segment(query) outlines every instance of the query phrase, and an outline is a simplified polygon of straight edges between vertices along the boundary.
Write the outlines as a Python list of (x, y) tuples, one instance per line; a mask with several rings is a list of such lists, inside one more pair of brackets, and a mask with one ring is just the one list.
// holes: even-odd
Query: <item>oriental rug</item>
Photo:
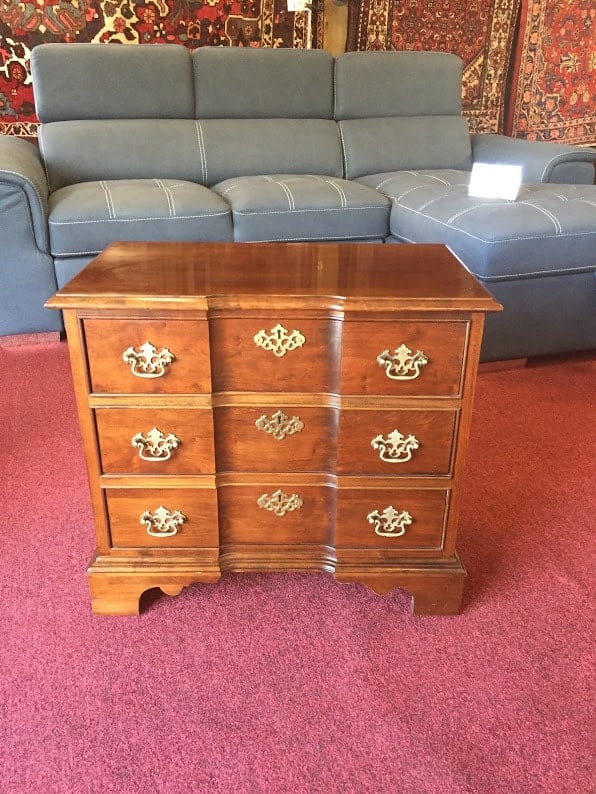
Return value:
[(0, 132), (26, 137), (36, 136), (37, 124), (29, 64), (32, 47), (45, 42), (90, 42), (128, 44), (149, 43), (179, 43), (191, 48), (208, 45), (224, 46), (306, 48), (321, 46), (323, 33), (322, 13), (315, 10), (296, 13), (288, 12), (285, 0), (149, 0), (135, 4), (125, 0), (38, 0), (34, 3), (17, 0), (2, 0), (0, 11)]
[(516, 64), (513, 95), (509, 114), (507, 131), (514, 136), (534, 140), (596, 145), (596, 44), (594, 29), (596, 10), (593, 0), (578, 0), (562, 3), (557, 0), (523, 0), (519, 41), (520, 46)]
[(363, 0), (349, 5), (346, 51), (378, 50), (425, 50), (451, 52), (460, 56), (463, 61), (462, 107), (472, 132), (501, 132), (504, 127), (505, 90), (511, 61), (515, 29), (520, 0), (401, 0)]

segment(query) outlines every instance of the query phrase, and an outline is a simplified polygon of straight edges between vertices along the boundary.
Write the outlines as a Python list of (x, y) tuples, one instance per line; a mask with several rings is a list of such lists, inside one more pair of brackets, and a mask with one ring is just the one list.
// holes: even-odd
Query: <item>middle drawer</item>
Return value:
[(337, 470), (338, 474), (449, 476), (452, 471), (452, 465), (455, 448), (455, 434), (458, 412), (454, 410), (389, 410), (341, 409)]
[(242, 406), (216, 406), (214, 413), (217, 471), (244, 472), (310, 472), (315, 471), (331, 473), (335, 471), (336, 445), (339, 417), (339, 408), (300, 405)]
[(213, 429), (213, 415), (210, 408), (156, 408), (96, 408), (95, 413), (99, 442), (102, 474), (211, 474), (215, 473)]

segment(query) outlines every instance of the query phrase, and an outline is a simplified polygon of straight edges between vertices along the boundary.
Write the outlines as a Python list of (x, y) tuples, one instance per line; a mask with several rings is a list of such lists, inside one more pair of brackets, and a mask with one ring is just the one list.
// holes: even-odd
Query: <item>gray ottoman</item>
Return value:
[(359, 179), (367, 186), (374, 187), (392, 199), (390, 226), (392, 236), (402, 242), (444, 242), (504, 306), (504, 313), (488, 317), (482, 355), (484, 361), (596, 348), (596, 185), (525, 184), (515, 201), (473, 198), (467, 195), (469, 174), (461, 171), (437, 171), (398, 172)]

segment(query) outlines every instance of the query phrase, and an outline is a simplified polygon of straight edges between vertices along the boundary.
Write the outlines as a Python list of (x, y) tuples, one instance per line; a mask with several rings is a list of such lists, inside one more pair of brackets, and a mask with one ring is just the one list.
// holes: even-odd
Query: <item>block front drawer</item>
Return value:
[(266, 477), (262, 477), (264, 485), (227, 485), (218, 489), (220, 536), (220, 544), (321, 544), (332, 545), (335, 508), (336, 488), (329, 486), (317, 486), (266, 484)]
[(342, 384), (341, 388), (342, 394), (372, 394), (402, 396), (456, 396), (461, 393), (463, 365), (468, 331), (468, 322), (404, 322), (349, 322), (344, 323), (343, 340)]
[(409, 551), (440, 551), (443, 547), (449, 495), (447, 490), (380, 489), (368, 488), (364, 490), (347, 488), (339, 488), (337, 511), (336, 547), (361, 548), (402, 552)]
[(337, 392), (339, 387), (341, 324), (338, 320), (316, 320), (283, 316), (273, 316), (264, 318), (246, 319), (215, 319), (210, 322), (212, 353), (212, 374), (214, 391), (293, 392)]
[(333, 471), (335, 466), (335, 454), (339, 409), (284, 405), (268, 407), (219, 407), (214, 410), (217, 467), (219, 471), (244, 471), (248, 472), (265, 471), (280, 472)]
[(398, 411), (342, 410), (340, 416), (340, 427), (338, 457), (338, 474), (428, 475), (447, 476), (451, 473), (454, 442), (454, 433), (457, 415), (455, 411), (434, 410), (420, 411)]
[(208, 325), (206, 320), (134, 319), (84, 319), (84, 330), (89, 366), (91, 392), (100, 393), (162, 394), (185, 393), (203, 394), (211, 391)]
[(106, 489), (106, 498), (112, 537), (112, 546), (117, 547), (188, 548), (218, 547), (217, 512), (217, 497), (215, 487), (191, 489)]
[(99, 441), (102, 473), (166, 474), (211, 474), (215, 472), (212, 413), (210, 409), (166, 409), (98, 408), (95, 412)]

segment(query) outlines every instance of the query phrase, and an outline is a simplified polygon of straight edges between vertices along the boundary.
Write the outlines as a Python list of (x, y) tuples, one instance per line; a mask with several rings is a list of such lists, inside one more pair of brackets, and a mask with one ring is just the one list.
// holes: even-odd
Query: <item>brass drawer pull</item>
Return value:
[(145, 525), (149, 535), (156, 537), (167, 537), (176, 535), (182, 525), (186, 520), (186, 516), (177, 509), (172, 512), (162, 505), (152, 513), (147, 509), (140, 517), (140, 523)]
[(298, 330), (294, 330), (290, 333), (284, 326), (278, 323), (271, 330), (269, 334), (262, 328), (253, 338), (256, 346), (264, 349), (273, 352), (276, 357), (282, 357), (289, 351), (294, 350), (303, 346), (306, 340), (304, 336)]
[(139, 457), (145, 461), (154, 462), (164, 461), (170, 459), (173, 450), (177, 448), (181, 442), (179, 438), (173, 433), (169, 433), (165, 435), (154, 426), (145, 436), (140, 432), (131, 438), (131, 445), (138, 448)]
[(389, 354), (389, 350), (384, 350), (377, 358), (378, 365), (385, 368), (385, 372), (388, 378), (396, 380), (409, 380), (417, 378), (420, 374), (420, 369), (428, 363), (428, 358), (424, 352), (419, 350), (414, 352), (403, 343), (395, 349), (393, 355)]
[(380, 434), (373, 438), (371, 442), (372, 448), (379, 451), (379, 456), (382, 461), (389, 463), (404, 463), (408, 461), (412, 458), (412, 453), (419, 448), (420, 442), (412, 435), (404, 436), (396, 428), (385, 438)]
[(267, 494), (263, 494), (258, 498), (257, 503), (259, 507), (271, 511), (276, 515), (282, 517), (287, 513), (301, 508), (303, 504), (303, 500), (296, 494), (289, 495), (281, 490), (277, 490), (270, 496)]
[(295, 416), (290, 419), (287, 415), (281, 411), (276, 411), (269, 419), (266, 415), (262, 415), (255, 423), (256, 427), (262, 431), (270, 434), (277, 440), (282, 440), (287, 436), (301, 431), (305, 427), (300, 418)]
[(132, 374), (138, 377), (145, 378), (157, 378), (165, 375), (167, 371), (167, 367), (175, 360), (175, 355), (165, 347), (158, 353), (156, 347), (147, 340), (144, 344), (139, 347), (139, 352), (136, 351), (133, 346), (128, 347), (124, 352), (122, 357), (125, 362), (130, 364)]
[(406, 527), (413, 523), (413, 517), (406, 511), (399, 511), (390, 505), (384, 509), (381, 513), (376, 509), (367, 515), (368, 522), (375, 525), (375, 533), (380, 536), (385, 537), (399, 537), (405, 534)]

